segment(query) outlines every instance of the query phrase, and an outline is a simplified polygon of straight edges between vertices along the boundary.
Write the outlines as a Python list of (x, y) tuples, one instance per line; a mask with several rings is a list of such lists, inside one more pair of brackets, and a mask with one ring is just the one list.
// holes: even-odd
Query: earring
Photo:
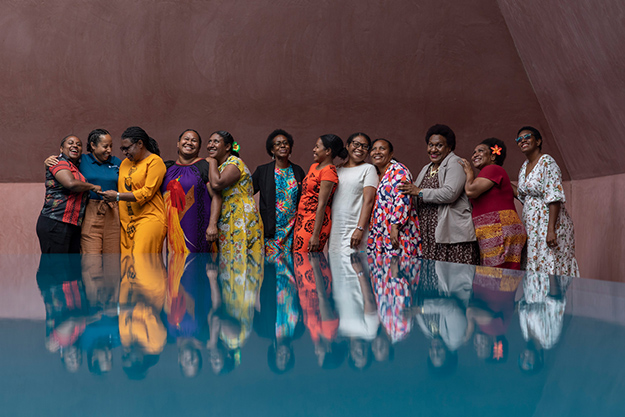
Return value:
[(273, 152), (272, 154), (272, 160), (276, 159), (275, 158), (275, 154)]

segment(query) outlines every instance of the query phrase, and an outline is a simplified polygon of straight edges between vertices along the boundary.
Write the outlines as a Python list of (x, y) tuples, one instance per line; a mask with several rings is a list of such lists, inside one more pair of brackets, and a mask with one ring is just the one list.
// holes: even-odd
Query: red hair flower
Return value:
[(492, 154), (499, 155), (500, 157), (502, 149), (497, 145), (493, 146), (495, 147), (490, 147)]

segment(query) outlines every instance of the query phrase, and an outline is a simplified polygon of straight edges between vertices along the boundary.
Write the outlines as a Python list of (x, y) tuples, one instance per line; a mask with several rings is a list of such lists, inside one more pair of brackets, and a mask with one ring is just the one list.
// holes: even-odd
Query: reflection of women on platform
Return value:
[(373, 256), (388, 254), (392, 256), (421, 256), (421, 241), (419, 231), (419, 224), (415, 207), (411, 197), (401, 193), (398, 189), (402, 182), (412, 182), (411, 172), (402, 164), (393, 159), (393, 145), (387, 139), (376, 139), (371, 149), (371, 159), (379, 173), (380, 179), (371, 216), (370, 229), (367, 246), (368, 255)]
[(78, 166), (82, 152), (82, 142), (78, 137), (70, 135), (61, 140), (59, 163), (46, 169), (46, 194), (43, 208), (37, 222), (37, 233), (42, 253), (80, 253), (81, 227), (85, 211), (89, 191), (99, 191), (101, 187), (87, 182), (78, 169)]
[(123, 132), (120, 148), (126, 157), (122, 162), (119, 171), (118, 192), (113, 190), (104, 191), (100, 193), (106, 201), (119, 202), (119, 208), (121, 228), (121, 254), (136, 253), (161, 253), (166, 231), (166, 219), (164, 203), (160, 189), (166, 170), (165, 165), (160, 157), (160, 152), (157, 142), (152, 138), (140, 127), (129, 127)]
[(122, 366), (129, 379), (143, 379), (147, 374), (148, 369), (156, 364), (166, 342), (167, 331), (161, 320), (161, 312), (165, 303), (167, 277), (160, 253), (136, 253), (122, 257), (122, 274), (119, 295), (119, 303), (120, 307), (119, 322), (120, 339), (124, 350), (122, 358)]
[(532, 271), (528, 271), (523, 282), (523, 297), (519, 304), (519, 319), (523, 337), (527, 343), (519, 358), (519, 366), (523, 372), (534, 373), (540, 371), (544, 363), (544, 350), (552, 349), (558, 341), (562, 332), (566, 305), (565, 293), (572, 279), (570, 277), (549, 275)]
[(315, 347), (315, 353), (317, 357), (319, 366), (325, 369), (337, 368), (341, 365), (345, 358), (346, 351), (344, 345), (336, 341), (339, 324), (339, 319), (334, 308), (332, 293), (332, 277), (328, 263), (322, 252), (313, 252), (307, 253), (295, 252), (294, 256), (298, 293), (302, 309), (304, 323), (309, 332)]
[(164, 311), (167, 317), (166, 325), (169, 336), (175, 338), (178, 348), (178, 361), (182, 374), (186, 377), (194, 377), (199, 374), (202, 364), (201, 348), (209, 337), (209, 324), (212, 315), (220, 304), (220, 293), (217, 281), (217, 274), (207, 274), (207, 270), (215, 270), (214, 260), (210, 254), (186, 253), (174, 253), (170, 252), (168, 256), (168, 287)]
[(516, 140), (519, 147), (528, 159), (520, 168), (518, 183), (518, 198), (524, 204), (523, 208), (522, 217), (528, 236), (527, 249), (527, 270), (559, 275), (579, 276), (579, 270), (575, 255), (575, 241), (573, 223), (564, 205), (565, 199), (560, 168), (552, 157), (542, 153), (542, 136), (537, 129), (528, 126), (520, 129)]
[(213, 191), (209, 183), (209, 165), (207, 161), (198, 157), (201, 147), (201, 138), (198, 132), (192, 129), (187, 129), (180, 135), (177, 143), (178, 157), (176, 161), (169, 161), (165, 163), (167, 170), (161, 188), (167, 214), (167, 247), (169, 252), (180, 253), (202, 253), (216, 251), (216, 247), (212, 249), (212, 243), (217, 241), (218, 235), (217, 225), (221, 209), (221, 194)]
[[(295, 360), (295, 354), (293, 350), (292, 341), (298, 338), (303, 334), (304, 328), (297, 290), (297, 285), (293, 274), (284, 274), (279, 272), (279, 264), (265, 263), (264, 277), (260, 291), (253, 322), (254, 329), (259, 336), (271, 340), (267, 354), (268, 366), (275, 374), (282, 374), (293, 368)], [(289, 270), (293, 267), (289, 265)]]
[(466, 334), (466, 341), (473, 335), (473, 342), (478, 358), (485, 359), (490, 362), (503, 362), (507, 359), (508, 343), (505, 335), (514, 314), (516, 290), (524, 276), (524, 272), (497, 268), (477, 266), (473, 283), (473, 294), (466, 312), (468, 323)]
[(466, 265), (427, 260), (423, 260), (419, 283), (417, 288), (418, 300), (415, 306), (411, 310), (416, 316), (416, 321), (426, 337), (431, 339), (428, 358), (428, 365), (431, 370), (440, 373), (450, 373), (456, 370), (457, 364), (457, 351), (464, 341), (468, 323), (466, 317), (466, 309), (468, 305), (472, 288), (472, 281), (475, 274), (475, 267)]
[(527, 236), (523, 225), (516, 211), (514, 203), (514, 192), (508, 176), (502, 166), (506, 156), (506, 147), (502, 140), (494, 138), (484, 139), (475, 149), (472, 156), (472, 165), (480, 171), (476, 178), (473, 171), (467, 160), (461, 158), (460, 162), (466, 174), (465, 191), (471, 201), (473, 209), (472, 214), (476, 235), (480, 249), (481, 265), (495, 267), (520, 270), (521, 266), (521, 255)]
[(374, 166), (364, 162), (368, 155), (371, 144), (370, 138), (365, 133), (354, 133), (348, 138), (346, 146), (348, 157), (346, 163), (337, 168), (338, 182), (333, 200), (332, 223), (329, 241), (329, 253), (344, 251), (349, 254), (354, 250), (364, 250), (367, 242), (367, 228), (375, 199), (376, 188), (378, 183), (378, 176)]
[(411, 331), (413, 323), (411, 317), (403, 313), (413, 304), (413, 296), (419, 277), (420, 261), (416, 258), (404, 256), (399, 257), (382, 254), (373, 255), (369, 253), (368, 260), (376, 303), (378, 311), (379, 320), (383, 328), (383, 334), (378, 335), (393, 344), (405, 339)]
[(327, 134), (318, 138), (313, 149), (313, 158), (315, 163), (311, 166), (302, 184), (302, 195), (298, 207), (294, 235), (294, 251), (301, 252), (312, 252), (323, 251), (331, 230), (331, 206), (338, 181), (338, 177), (333, 162), (335, 157), (345, 158), (347, 153), (340, 137), (332, 134)]
[(414, 184), (405, 182), (398, 189), (416, 197), (419, 223), (423, 247), (423, 258), (428, 259), (477, 265), (479, 261), (479, 254), (471, 212), (471, 206), (464, 189), (466, 178), (462, 168), (458, 163), (460, 159), (454, 152), (456, 141), (455, 133), (447, 126), (438, 124), (431, 127), (426, 134), (427, 152), (431, 162), (421, 170)]
[(348, 363), (356, 369), (366, 369), (371, 363), (371, 343), (378, 333), (379, 321), (365, 253), (351, 251), (351, 255), (345, 251), (330, 251), (329, 255), (333, 281), (332, 293), (339, 318), (339, 326), (338, 331), (339, 335), (349, 339), (349, 348)]

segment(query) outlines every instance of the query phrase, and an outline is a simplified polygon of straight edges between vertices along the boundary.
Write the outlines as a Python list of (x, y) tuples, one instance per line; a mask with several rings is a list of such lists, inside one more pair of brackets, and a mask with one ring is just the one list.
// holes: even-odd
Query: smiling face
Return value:
[(286, 159), (290, 156), (291, 152), (291, 147), (287, 138), (282, 135), (277, 135), (272, 141), (273, 144), (272, 149), (273, 156), (277, 159)]
[(389, 143), (384, 140), (379, 140), (374, 143), (370, 153), (373, 164), (381, 171), (389, 164), (393, 157), (393, 153), (390, 149)]
[(227, 145), (224, 140), (220, 135), (215, 133), (208, 139), (207, 146), (207, 150), (210, 157), (214, 158), (219, 161), (223, 160), (230, 151), (231, 145)]
[(542, 143), (542, 140), (540, 139), (537, 140), (532, 132), (527, 130), (522, 130), (518, 135), (516, 141), (518, 146), (525, 155), (529, 154), (537, 150)]
[(120, 149), (126, 158), (127, 158), (131, 161), (135, 160), (135, 159), (140, 153), (144, 143), (140, 140), (134, 144), (131, 139), (127, 138), (122, 138), (121, 143)]
[(108, 133), (100, 136), (98, 140), (92, 148), (92, 154), (98, 161), (102, 162), (106, 162), (110, 158), (112, 151), (112, 144), (113, 142), (111, 137)]
[(492, 154), (488, 146), (484, 144), (479, 144), (475, 149), (472, 156), (472, 161), (473, 165), (476, 169), (480, 170), (486, 166), (496, 163), (495, 162), (496, 155)]
[(364, 162), (369, 153), (369, 146), (368, 142), (365, 138), (361, 136), (357, 136), (348, 144), (346, 148), (348, 152), (349, 160), (357, 164)]
[(316, 142), (315, 146), (313, 149), (313, 156), (314, 162), (319, 163), (320, 163), (324, 162), (327, 158), (331, 158), (331, 150), (327, 148), (324, 147), (323, 141), (319, 137)]
[(72, 162), (76, 163), (79, 159), (82, 153), (82, 142), (78, 137), (74, 136), (68, 136), (64, 141), (60, 148), (61, 153), (67, 156)]
[(195, 158), (199, 155), (200, 147), (200, 140), (197, 134), (193, 131), (186, 131), (180, 138), (177, 143), (177, 149), (179, 154), (187, 158)]
[(431, 162), (434, 164), (440, 164), (451, 151), (451, 149), (448, 145), (445, 137), (440, 135), (432, 135), (428, 140), (427, 148), (427, 152)]

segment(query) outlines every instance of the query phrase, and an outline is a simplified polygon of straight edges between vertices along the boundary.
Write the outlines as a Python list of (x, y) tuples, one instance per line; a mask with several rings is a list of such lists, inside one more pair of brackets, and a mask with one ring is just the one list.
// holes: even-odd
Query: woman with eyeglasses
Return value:
[(506, 156), (506, 146), (504, 142), (496, 138), (488, 138), (475, 147), (472, 157), (473, 166), (480, 171), (476, 178), (468, 161), (464, 158), (459, 161), (466, 175), (465, 192), (470, 199), (473, 207), (472, 214), (477, 239), (480, 249), (481, 265), (486, 266), (519, 270), (521, 266), (521, 258), (522, 250), (527, 239), (525, 229), (516, 211), (514, 200), (514, 191), (509, 178), (502, 166)]
[(126, 157), (122, 162), (119, 169), (118, 190), (107, 190), (99, 193), (106, 202), (119, 202), (119, 212), (121, 227), (121, 254), (161, 253), (165, 236), (167, 231), (164, 201), (160, 189), (167, 168), (160, 156), (160, 150), (156, 141), (148, 135), (146, 131), (140, 127), (135, 126), (127, 128), (122, 134), (120, 149)]
[(445, 125), (437, 124), (427, 130), (425, 138), (430, 163), (422, 169), (414, 183), (405, 182), (398, 187), (400, 191), (417, 197), (417, 209), (423, 248), (423, 258), (434, 260), (477, 265), (479, 261), (479, 254), (471, 212), (471, 206), (464, 189), (466, 178), (464, 171), (458, 162), (460, 158), (454, 153), (456, 138), (452, 129)]
[(254, 193), (260, 192), (259, 201), (260, 213), (264, 227), (265, 257), (271, 259), (279, 258), (282, 254), (290, 256), (293, 246), (293, 231), (302, 184), (305, 174), (303, 169), (289, 160), (294, 143), (292, 135), (281, 129), (276, 129), (268, 135), (266, 142), (266, 150), (273, 161), (258, 167), (252, 175)]
[(556, 275), (579, 276), (579, 270), (575, 255), (575, 242), (573, 222), (565, 208), (565, 196), (562, 184), (561, 171), (557, 163), (550, 155), (542, 153), (542, 136), (536, 128), (529, 126), (525, 126), (518, 130), (516, 141), (520, 149), (525, 155), (527, 159), (520, 169), (518, 181), (518, 198), (523, 204), (522, 219), (528, 235), (527, 247), (527, 270)]
[(364, 250), (366, 245), (367, 228), (374, 202), (378, 181), (378, 176), (374, 166), (365, 162), (371, 146), (371, 139), (366, 134), (358, 132), (353, 134), (348, 138), (346, 147), (348, 156), (347, 161), (341, 166), (337, 168), (338, 183), (334, 198), (331, 231), (329, 239), (329, 254), (336, 254), (340, 252), (350, 253), (354, 251)]

